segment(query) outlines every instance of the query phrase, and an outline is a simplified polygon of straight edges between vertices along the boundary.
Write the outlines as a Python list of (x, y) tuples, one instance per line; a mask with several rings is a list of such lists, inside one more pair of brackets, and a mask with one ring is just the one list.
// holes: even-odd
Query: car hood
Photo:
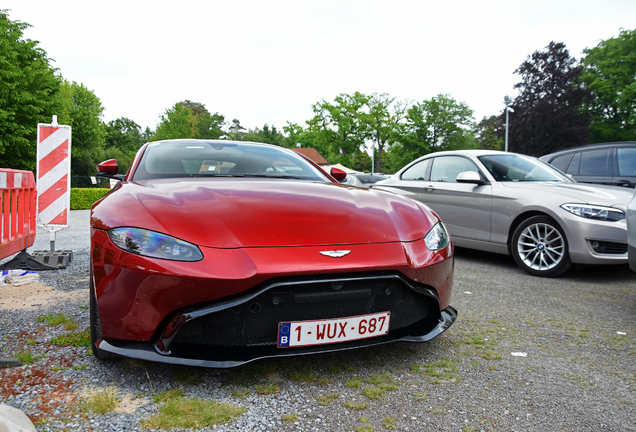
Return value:
[(531, 191), (536, 194), (544, 194), (548, 193), (561, 195), (564, 199), (563, 203), (569, 202), (573, 203), (590, 204), (619, 207), (624, 210), (629, 202), (633, 194), (633, 190), (615, 186), (593, 185), (578, 183), (540, 182), (498, 182), (498, 184), (510, 189)]
[(256, 179), (170, 179), (121, 184), (93, 206), (91, 221), (93, 227), (103, 229), (125, 226), (142, 228), (168, 234), (198, 245), (219, 248), (358, 244), (418, 240), (424, 236), (439, 219), (422, 204), (401, 196), (377, 190), (352, 187), (329, 183)]

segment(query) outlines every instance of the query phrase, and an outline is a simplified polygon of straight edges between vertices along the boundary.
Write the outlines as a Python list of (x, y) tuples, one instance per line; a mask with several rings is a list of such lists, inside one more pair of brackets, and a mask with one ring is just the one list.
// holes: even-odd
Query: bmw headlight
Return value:
[(562, 204), (561, 208), (577, 216), (588, 219), (607, 221), (617, 221), (625, 219), (625, 212), (617, 208), (582, 204)]
[(429, 250), (434, 251), (440, 250), (447, 246), (450, 241), (450, 237), (447, 230), (445, 226), (442, 222), (438, 222), (427, 234), (424, 239), (427, 247)]
[(152, 231), (136, 228), (124, 227), (126, 228), (115, 228), (108, 231), (109, 236), (112, 242), (118, 247), (128, 252), (143, 256), (179, 261), (199, 261), (204, 257), (197, 246), (170, 236)]

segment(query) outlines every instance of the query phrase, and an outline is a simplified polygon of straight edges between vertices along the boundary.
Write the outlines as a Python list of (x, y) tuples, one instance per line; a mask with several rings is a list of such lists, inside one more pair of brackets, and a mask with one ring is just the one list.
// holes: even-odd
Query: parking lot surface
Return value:
[[(0, 402), (24, 410), (41, 430), (140, 430), (155, 428), (166, 402), (155, 396), (180, 388), (183, 397), (218, 402), (244, 408), (242, 415), (202, 430), (247, 431), (270, 430), (311, 431), (387, 430), (510, 431), (544, 431), (548, 430), (605, 431), (636, 430), (636, 274), (626, 266), (583, 267), (551, 280), (523, 274), (510, 257), (460, 249), (456, 250), (455, 277), (452, 305), (459, 310), (458, 320), (446, 333), (426, 344), (397, 343), (341, 353), (258, 361), (230, 370), (187, 368), (122, 359), (98, 362), (83, 343), (64, 344), (88, 329), (89, 211), (72, 211), (70, 228), (57, 233), (56, 250), (73, 249), (74, 259), (66, 270), (39, 273), (43, 287), (18, 302), (8, 298), (4, 287), (0, 287), (0, 349), (3, 356), (29, 353), (34, 363), (0, 370)], [(108, 393), (117, 402), (113, 408), (99, 414), (91, 403), (97, 395)], [(48, 324), (46, 317), (60, 313), (79, 325)], [(39, 232), (33, 250), (49, 250), (48, 232)]]

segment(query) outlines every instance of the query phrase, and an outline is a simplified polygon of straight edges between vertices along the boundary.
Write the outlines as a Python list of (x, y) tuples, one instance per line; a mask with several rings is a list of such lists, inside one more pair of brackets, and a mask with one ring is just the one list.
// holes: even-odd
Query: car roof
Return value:
[(580, 146), (563, 149), (549, 154), (544, 155), (540, 157), (541, 160), (545, 160), (550, 159), (555, 156), (560, 155), (566, 154), (572, 152), (598, 148), (617, 147), (632, 147), (636, 146), (636, 141), (623, 141), (619, 142), (612, 142), (591, 144)]

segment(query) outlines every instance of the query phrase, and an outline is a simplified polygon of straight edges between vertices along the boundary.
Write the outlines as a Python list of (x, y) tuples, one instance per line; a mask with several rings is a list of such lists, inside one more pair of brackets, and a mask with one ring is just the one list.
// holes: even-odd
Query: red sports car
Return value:
[(445, 331), (455, 320), (458, 312), (449, 304), (453, 279), (453, 250), (449, 234), (439, 217), (423, 204), (393, 193), (342, 185), (335, 179), (345, 179), (345, 172), (333, 169), (330, 175), (308, 159), (291, 150), (271, 145), (243, 142), (196, 140), (174, 140), (147, 143), (140, 149), (127, 175), (117, 175), (117, 161), (111, 160), (98, 165), (98, 175), (122, 180), (102, 199), (93, 205), (91, 216), (91, 335), (93, 351), (100, 360), (116, 355), (168, 363), (228, 368), (259, 358), (335, 351), (395, 341), (425, 342)]

